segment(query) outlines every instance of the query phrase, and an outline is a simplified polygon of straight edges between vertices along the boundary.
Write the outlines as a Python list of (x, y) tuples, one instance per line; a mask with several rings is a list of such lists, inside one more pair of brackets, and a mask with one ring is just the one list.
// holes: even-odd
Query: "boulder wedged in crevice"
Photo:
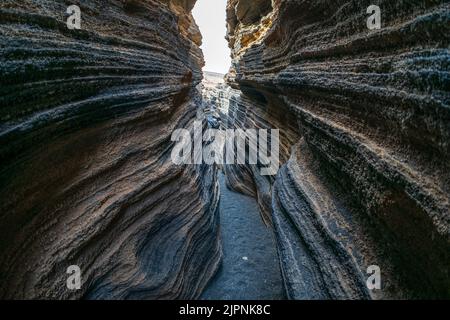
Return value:
[[(259, 192), (258, 169), (233, 167), (232, 184), (240, 186), (246, 184), (256, 195), (270, 191), (273, 203), (264, 210), (271, 213), (279, 248), (280, 259), (289, 298), (315, 298), (345, 299), (358, 298), (449, 298), (450, 226), (449, 126), (450, 122), (448, 80), (450, 7), (446, 1), (421, 1), (412, 3), (401, 1), (378, 1), (382, 16), (382, 29), (370, 31), (366, 24), (369, 1), (284, 1), (272, 2), (272, 10), (255, 22), (247, 23), (235, 18), (236, 1), (229, 1), (229, 40), (234, 62), (226, 80), (240, 98), (234, 98), (239, 112), (237, 117), (230, 116), (229, 126), (241, 127), (284, 128), (282, 124), (273, 122), (280, 114), (295, 125), (288, 136), (296, 139), (282, 139), (281, 158), (284, 164), (274, 182), (270, 178)], [(380, 266), (382, 276), (382, 290), (368, 290), (365, 282), (369, 275), (366, 271), (370, 265)]]
[[(201, 37), (190, 12), (195, 1), (120, 0), (100, 1), (71, 1), (81, 8), (81, 30), (69, 30), (66, 25), (66, 6), (64, 2), (27, 0), (18, 2), (6, 0), (0, 3), (1, 82), (0, 109), (0, 250), (0, 297), (8, 299), (186, 299), (198, 297), (219, 266), (221, 254), (218, 232), (218, 185), (215, 167), (175, 165), (171, 159), (171, 151), (174, 146), (171, 136), (174, 129), (191, 127), (202, 99), (196, 88), (202, 78), (203, 57), (200, 49)], [(80, 291), (66, 288), (67, 268), (72, 265), (80, 266), (82, 283)]]

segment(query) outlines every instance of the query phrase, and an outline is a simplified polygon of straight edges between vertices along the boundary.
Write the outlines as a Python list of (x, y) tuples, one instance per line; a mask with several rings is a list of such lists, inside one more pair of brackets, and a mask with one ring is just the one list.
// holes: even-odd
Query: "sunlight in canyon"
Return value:
[(207, 71), (215, 72), (223, 74), (227, 73), (231, 63), (230, 52), (227, 41), (225, 40), (226, 30), (226, 0), (199, 0), (193, 10), (193, 15), (197, 24), (199, 27), (203, 37), (202, 49), (204, 54), (206, 65), (202, 70)]

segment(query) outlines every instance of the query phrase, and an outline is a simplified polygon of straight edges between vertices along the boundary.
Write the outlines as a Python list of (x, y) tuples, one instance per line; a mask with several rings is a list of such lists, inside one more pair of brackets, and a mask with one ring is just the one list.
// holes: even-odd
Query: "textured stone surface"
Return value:
[[(218, 266), (220, 255), (217, 227), (218, 187), (215, 167), (192, 167), (174, 166), (169, 158), (172, 149), (171, 134), (175, 128), (190, 127), (196, 115), (200, 97), (195, 87), (201, 80), (202, 55), (199, 48), (201, 37), (190, 13), (195, 1), (117, 0), (102, 1), (98, 0), (80, 1), (2, 0), (0, 4), (0, 246), (0, 298), (170, 299), (198, 297)], [(67, 5), (79, 3), (82, 13), (82, 30), (68, 30), (65, 22)], [(66, 287), (66, 268), (71, 265), (79, 265), (82, 272), (82, 289), (70, 292)]]
[[(218, 184), (215, 166), (174, 166), (170, 159), (172, 130), (182, 127), (190, 128), (202, 103), (210, 115), (221, 117), (221, 128), (279, 128), (281, 132), (281, 166), (277, 177), (260, 177), (258, 165), (224, 166), (228, 187), (256, 198), (266, 225), (274, 229), (286, 293), (290, 299), (450, 298), (450, 229), (450, 120), (449, 69), (450, 5), (444, 0), (397, 1), (303, 0), (228, 0), (228, 38), (233, 56), (233, 65), (227, 77), (228, 84), (214, 84), (205, 90), (203, 103), (197, 89), (201, 79), (201, 36), (190, 14), (195, 0), (94, 0), (82, 1), (2, 0), (0, 8), (0, 298), (113, 299), (198, 298), (217, 269), (221, 255), (218, 233)], [(366, 28), (366, 8), (375, 2), (382, 8), (382, 30), (370, 31)], [(82, 9), (82, 30), (68, 30), (65, 23), (67, 6), (76, 3)], [(382, 274), (382, 291), (369, 291), (365, 285), (368, 265), (380, 265)], [(74, 264), (81, 266), (83, 286), (79, 291), (66, 290), (67, 267)]]
[[(449, 44), (450, 9), (448, 1), (375, 1), (382, 10), (382, 30), (369, 31), (366, 25), (366, 9), (374, 1), (325, 0), (313, 1), (273, 0), (273, 10), (257, 20), (252, 17), (249, 22), (238, 15), (236, 1), (230, 0), (228, 8), (228, 37), (233, 53), (233, 66), (226, 79), (233, 89), (226, 89), (230, 94), (229, 108), (226, 112), (227, 126), (242, 127), (282, 128), (283, 133), (281, 153), (284, 164), (274, 181), (260, 176), (252, 166), (227, 168), (228, 182), (238, 190), (256, 195), (266, 215), (271, 215), (277, 239), (282, 270), (288, 297), (294, 299), (335, 298), (450, 298), (450, 212), (450, 145)], [(382, 291), (369, 291), (366, 286), (366, 268), (371, 265), (380, 265), (382, 273)]]

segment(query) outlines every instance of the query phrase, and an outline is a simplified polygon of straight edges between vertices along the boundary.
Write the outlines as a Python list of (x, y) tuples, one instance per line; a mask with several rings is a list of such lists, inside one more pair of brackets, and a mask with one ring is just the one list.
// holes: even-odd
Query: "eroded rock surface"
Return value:
[[(201, 36), (190, 13), (195, 1), (165, 0), (98, 0), (80, 1), (2, 0), (0, 4), (0, 162), (0, 298), (103, 299), (154, 299), (197, 298), (217, 268), (221, 255), (217, 229), (218, 187), (215, 168), (203, 166), (175, 166), (169, 157), (173, 146), (171, 135), (175, 128), (189, 128), (195, 118), (200, 97), (195, 87), (200, 83), (203, 58), (200, 50)], [(81, 290), (71, 291), (66, 288), (67, 268), (71, 265), (78, 265), (83, 273)], [(79, 4), (82, 13), (81, 30), (68, 30), (66, 8), (71, 4)]]
[[(276, 176), (261, 176), (258, 165), (224, 165), (228, 187), (256, 198), (264, 221), (275, 233), (286, 296), (292, 299), (450, 298), (450, 242), (450, 122), (449, 67), (450, 7), (447, 0), (399, 1), (377, 0), (382, 12), (382, 29), (370, 31), (366, 26), (367, 8), (373, 1), (327, 0), (228, 0), (228, 38), (234, 59), (226, 84), (212, 85), (202, 99), (197, 87), (202, 77), (201, 35), (190, 13), (194, 0), (97, 0), (79, 1), (3, 0), (0, 4), (0, 264), (0, 298), (113, 299), (149, 299), (198, 298), (218, 267), (221, 255), (218, 233), (218, 180), (215, 166), (175, 166), (170, 159), (173, 129), (191, 127), (200, 106), (217, 106), (207, 112), (218, 115), (222, 129), (280, 128), (280, 170)], [(69, 4), (79, 4), (82, 12), (82, 30), (68, 30), (66, 9)], [(66, 288), (67, 266), (79, 265), (82, 272), (82, 290), (71, 291)], [(381, 267), (382, 290), (370, 291), (366, 285), (368, 265)]]
[(200, 299), (211, 300), (279, 300), (285, 298), (284, 289), (273, 232), (263, 222), (260, 215), (258, 206), (255, 199), (229, 190), (226, 186), (223, 173), (219, 173), (221, 197), (220, 202), (220, 234), (223, 250), (223, 261), (219, 270), (202, 295)]
[[(448, 1), (376, 1), (382, 11), (382, 30), (367, 29), (367, 9), (373, 1), (333, 1), (273, 0), (270, 12), (246, 12), (243, 17), (240, 9), (249, 3), (244, 0), (230, 0), (228, 8), (228, 37), (233, 55), (233, 66), (227, 77), (230, 88), (224, 89), (228, 97), (222, 100), (226, 127), (245, 128), (281, 128), (281, 157), (284, 164), (275, 178), (260, 177), (256, 166), (226, 167), (228, 183), (237, 190), (257, 197), (266, 220), (273, 225), (277, 238), (281, 265), (288, 297), (294, 299), (339, 298), (450, 298), (450, 195), (450, 124), (449, 65), (450, 9)], [(380, 265), (382, 276), (382, 290), (371, 291), (366, 287), (367, 266)]]

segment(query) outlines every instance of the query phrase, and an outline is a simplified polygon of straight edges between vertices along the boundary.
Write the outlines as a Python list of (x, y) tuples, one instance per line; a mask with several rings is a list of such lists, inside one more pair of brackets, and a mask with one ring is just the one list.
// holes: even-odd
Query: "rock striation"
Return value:
[[(218, 183), (215, 167), (197, 166), (174, 166), (170, 156), (173, 145), (171, 134), (175, 128), (189, 128), (195, 119), (201, 97), (196, 87), (202, 79), (203, 56), (200, 49), (201, 35), (190, 13), (195, 0), (97, 0), (79, 1), (3, 0), (0, 4), (0, 243), (0, 299), (185, 299), (198, 297), (219, 265), (221, 253), (218, 237)], [(82, 285), (80, 290), (71, 291), (66, 288), (67, 267), (77, 264), (81, 270)], [(81, 30), (69, 30), (66, 25), (67, 5), (76, 4), (81, 8)]]
[[(229, 0), (227, 12), (229, 44), (232, 50), (233, 64), (226, 79), (230, 87), (222, 90), (219, 109), (223, 110), (224, 126), (239, 128), (279, 128), (281, 132), (281, 157), (283, 164), (277, 176), (270, 178), (260, 176), (254, 166), (226, 167), (228, 184), (239, 191), (256, 196), (268, 224), (273, 226), (276, 235), (282, 272), (288, 297), (294, 299), (450, 298), (450, 292), (450, 111), (449, 78), (450, 8), (448, 1), (375, 1), (381, 9), (382, 25), (381, 30), (369, 30), (366, 23), (367, 9), (374, 1), (287, 0), (260, 1), (263, 5), (255, 6), (244, 0)], [(382, 279), (382, 290), (369, 290), (366, 284), (368, 266), (380, 266)]]
[[(2, 0), (0, 10), (0, 299), (198, 299), (218, 268), (222, 255), (219, 233), (219, 186), (216, 166), (201, 165), (177, 166), (171, 160), (173, 130), (181, 128), (192, 129), (195, 120), (202, 119), (205, 127), (218, 124), (224, 129), (280, 129), (280, 170), (276, 176), (260, 176), (260, 165), (224, 165), (227, 186), (257, 199), (263, 221), (274, 231), (286, 297), (293, 299), (337, 299), (450, 298), (450, 68), (450, 4), (445, 0), (393, 1), (313, 0), (228, 0), (227, 27), (233, 62), (224, 84), (216, 80), (205, 84), (201, 95), (202, 66), (201, 35), (191, 15), (195, 0), (88, 0), (82, 1)], [(381, 8), (382, 29), (367, 29), (367, 8), (374, 3)], [(81, 8), (81, 30), (67, 28), (67, 6), (74, 4)], [(80, 266), (82, 282), (80, 290), (67, 289), (68, 266)], [(382, 290), (370, 290), (366, 284), (370, 265), (381, 269)]]

